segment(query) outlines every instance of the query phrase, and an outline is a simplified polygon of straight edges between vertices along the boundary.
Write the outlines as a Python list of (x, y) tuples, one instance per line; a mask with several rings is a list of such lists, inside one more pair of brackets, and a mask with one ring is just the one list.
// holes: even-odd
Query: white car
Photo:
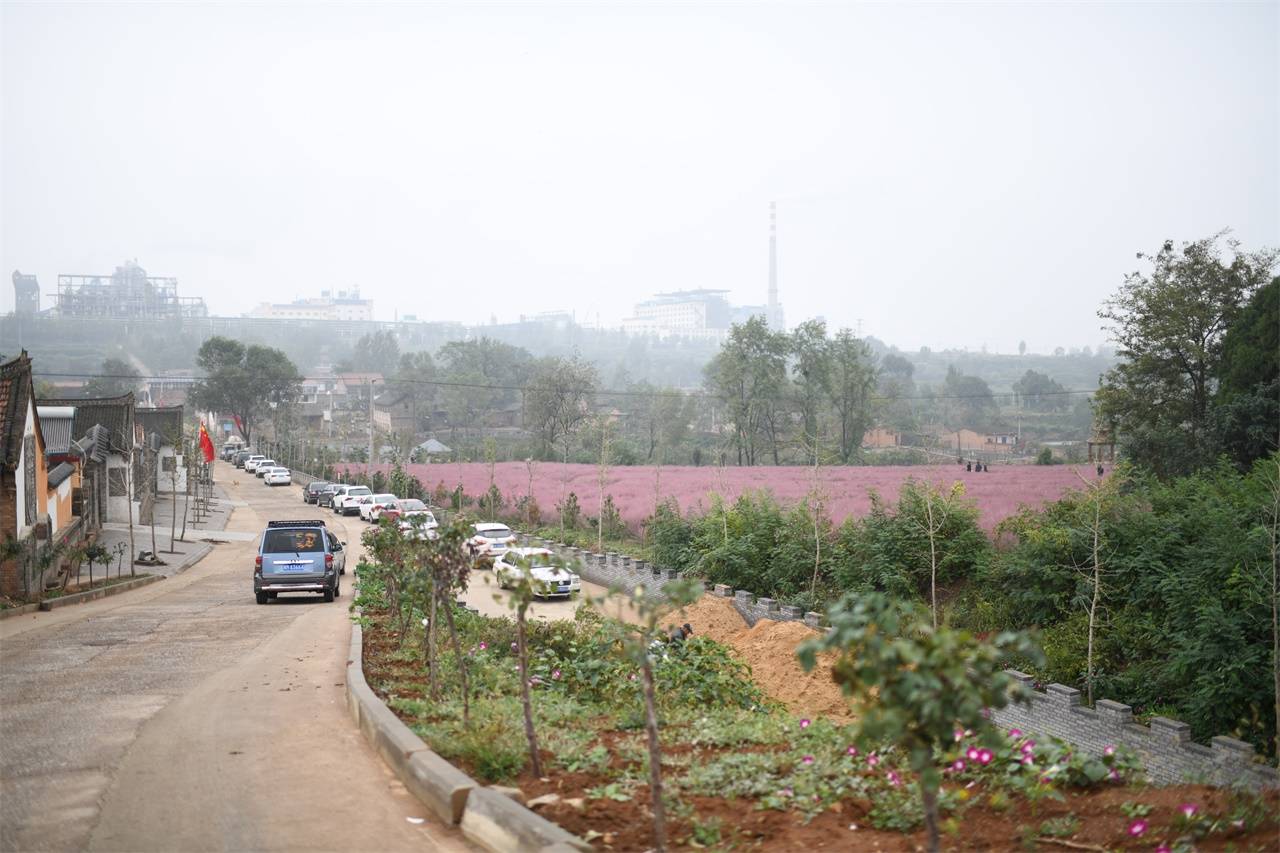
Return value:
[(530, 577), (534, 595), (538, 597), (571, 596), (581, 591), (580, 576), (564, 567), (552, 551), (542, 548), (509, 548), (494, 562), (494, 570), (499, 586), (504, 589), (511, 587), (525, 577)]
[(252, 455), (244, 462), (244, 470), (248, 472), (254, 472), (258, 466), (258, 464), (267, 458), (263, 455)]
[(272, 467), (263, 475), (264, 483), (269, 486), (286, 485), (291, 485), (291, 473), (289, 469), (284, 467)]
[[(432, 512), (424, 509), (399, 509), (395, 517), (402, 535), (406, 538), (412, 538), (433, 540), (438, 537), (438, 524)], [(402, 500), (401, 505), (409, 502)], [(420, 500), (412, 503), (421, 504)]]
[(516, 541), (516, 537), (512, 530), (505, 524), (489, 522), (474, 523), (475, 534), (466, 542), (473, 557), (480, 558), (495, 558), (506, 552)]
[(395, 495), (388, 493), (372, 494), (366, 502), (365, 498), (360, 498), (359, 513), (362, 520), (372, 523), (376, 523), (382, 510), (395, 503), (398, 499)]
[(254, 470), (256, 477), (263, 478), (266, 472), (272, 468), (277, 467), (278, 463), (272, 459), (265, 459), (258, 462)]
[(365, 486), (346, 486), (334, 495), (332, 506), (335, 513), (345, 515), (355, 514), (358, 510), (358, 506), (354, 502), (356, 498), (372, 495), (371, 489)]

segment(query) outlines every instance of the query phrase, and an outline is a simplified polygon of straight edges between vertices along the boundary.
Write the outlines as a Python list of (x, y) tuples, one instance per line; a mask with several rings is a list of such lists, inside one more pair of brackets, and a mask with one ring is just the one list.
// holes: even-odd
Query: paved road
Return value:
[[(251, 580), (253, 543), (242, 539), (217, 545), (209, 556), (182, 575), (125, 595), (0, 623), (0, 848), (11, 850), (467, 850), (457, 831), (443, 826), (411, 797), (367, 746), (345, 710), (343, 683), (349, 637), (349, 573), (339, 602), (324, 605), (318, 597), (285, 599), (266, 607), (254, 603)], [(235, 510), (227, 531), (250, 534), (271, 518), (314, 517), (315, 510), (302, 505), (297, 487), (272, 489), (219, 462), (218, 476), (232, 499), (248, 502)], [(360, 521), (325, 516), (332, 528), (346, 531), (352, 568), (359, 553)]]

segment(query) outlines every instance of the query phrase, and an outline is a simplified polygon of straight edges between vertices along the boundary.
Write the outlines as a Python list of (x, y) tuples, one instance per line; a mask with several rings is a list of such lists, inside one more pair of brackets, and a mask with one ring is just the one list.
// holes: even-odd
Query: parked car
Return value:
[(333, 498), (339, 490), (343, 488), (343, 484), (330, 483), (316, 493), (316, 504), (320, 507), (331, 507)]
[(372, 523), (376, 523), (381, 512), (384, 508), (393, 504), (398, 500), (397, 496), (389, 493), (381, 493), (370, 495), (368, 501), (361, 499), (359, 506), (359, 513), (362, 520)]
[(262, 535), (255, 560), (254, 579), (254, 593), (258, 604), (265, 604), (283, 592), (300, 592), (321, 593), (327, 603), (340, 596), (340, 575), (345, 573), (345, 543), (337, 539), (320, 520), (293, 520), (289, 521), (271, 521)]
[(379, 517), (395, 521), (405, 514), (429, 512), (426, 504), (422, 500), (405, 498), (397, 500), (394, 504), (389, 505), (382, 510)]
[(241, 450), (232, 457), (232, 461), (236, 468), (244, 468), (246, 460), (248, 460), (253, 455), (253, 452), (248, 450)]
[[(435, 539), (438, 535), (438, 529), (439, 525), (433, 514), (421, 501), (413, 500), (400, 501), (400, 505), (409, 504), (415, 504), (417, 508), (412, 507), (395, 510), (395, 521), (405, 538)], [(392, 510), (386, 510), (383, 514), (389, 516)]]
[(571, 596), (581, 591), (581, 581), (580, 576), (565, 567), (551, 550), (543, 548), (510, 548), (494, 561), (494, 572), (500, 588), (506, 589), (519, 582), (524, 577), (530, 578), (534, 595), (538, 597)]
[(289, 468), (277, 466), (269, 469), (264, 476), (264, 483), (269, 486), (284, 485), (291, 485), (291, 473)]
[(371, 490), (365, 486), (343, 486), (334, 496), (332, 500), (332, 508), (336, 514), (345, 515), (355, 514), (358, 510), (358, 506), (354, 503), (354, 499), (371, 494)]
[(474, 525), (475, 534), (466, 541), (472, 556), (484, 561), (490, 560), (503, 554), (515, 541), (516, 537), (506, 524), (487, 522), (481, 522)]
[(265, 459), (258, 462), (254, 469), (255, 476), (259, 478), (264, 477), (266, 471), (278, 465), (276, 461), (272, 459)]
[(302, 498), (304, 503), (317, 503), (318, 496), (321, 491), (330, 484), (324, 481), (314, 481), (306, 485), (302, 491)]
[(260, 454), (251, 454), (245, 461), (243, 467), (248, 472), (254, 472), (261, 461), (267, 460), (265, 456)]

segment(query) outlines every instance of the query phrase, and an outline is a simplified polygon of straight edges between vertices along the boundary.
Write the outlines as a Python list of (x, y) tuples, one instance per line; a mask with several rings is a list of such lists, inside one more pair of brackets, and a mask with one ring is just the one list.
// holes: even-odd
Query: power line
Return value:
[[(526, 385), (506, 385), (460, 382), (444, 380), (393, 379), (383, 378), (380, 383), (386, 387), (407, 385), (476, 390), (526, 392), (532, 389)], [(722, 396), (700, 391), (646, 391), (585, 388), (574, 389), (576, 391), (614, 397), (704, 399), (725, 400)], [(178, 377), (157, 375), (135, 375), (88, 373), (57, 373), (36, 371), (36, 378), (113, 379), (127, 381), (201, 381), (209, 377), (205, 376)], [(985, 394), (885, 395), (872, 395), (868, 399), (873, 402), (984, 399), (988, 397), (1017, 397), (1019, 393), (1010, 391)], [(1096, 392), (1088, 389), (1051, 391), (1022, 395), (1033, 398), (1091, 395)], [(333, 381), (335, 376), (313, 377), (302, 376), (299, 381)], [(376, 382), (367, 380), (359, 385), (372, 384)]]

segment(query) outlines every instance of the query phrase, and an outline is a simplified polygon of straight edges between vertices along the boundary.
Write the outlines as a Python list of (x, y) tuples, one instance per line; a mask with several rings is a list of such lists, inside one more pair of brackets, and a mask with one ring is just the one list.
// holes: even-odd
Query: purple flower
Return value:
[(1034, 766), (1034, 757), (1030, 755), (1024, 755), (1020, 761), (1021, 764), (1025, 766)]
[(1104, 756), (1110, 756), (1114, 755), (1116, 751), (1116, 747), (1113, 745), (1109, 745), (1104, 748)]
[(637, 676), (634, 672), (629, 675), (629, 680), (633, 681), (637, 680)]
[(555, 669), (552, 673), (552, 678), (558, 680), (561, 676), (561, 670)]
[(990, 749), (983, 749), (979, 751), (978, 758), (979, 763), (985, 766), (991, 762), (994, 756)]
[(1035, 742), (1030, 740), (1022, 745), (1021, 750), (1024, 756), (1031, 755), (1034, 750)]
[(1021, 730), (1016, 728), (1009, 729), (1009, 737), (1014, 738), (1019, 738), (1022, 734)]
[(806, 765), (813, 765), (815, 758), (811, 755), (806, 755), (802, 757), (802, 763)]
[(979, 756), (979, 750), (975, 747), (971, 747), (965, 752), (965, 757), (970, 761), (977, 761)]
[(873, 767), (877, 766), (879, 762), (878, 758), (873, 752), (867, 756), (866, 761), (869, 767)]
[(1172, 848), (1168, 844), (1162, 843), (1154, 849), (1154, 853), (1172, 853)]
[(966, 767), (966, 762), (962, 759), (957, 759), (951, 766), (952, 770), (958, 773), (964, 771)]
[(1142, 819), (1136, 819), (1128, 826), (1128, 834), (1132, 837), (1138, 837), (1145, 833), (1148, 827), (1148, 822)]
[(488, 647), (486, 642), (483, 641), (479, 642), (478, 647), (481, 651), (486, 650)]
[(1199, 810), (1197, 805), (1192, 803), (1184, 803), (1179, 807), (1179, 811), (1188, 819), (1192, 818)]
[(1119, 773), (1116, 769), (1112, 768), (1108, 774), (1108, 778), (1112, 781), (1120, 781), (1121, 777)]
[(846, 751), (849, 756), (857, 756), (859, 751), (855, 745), (848, 746)]
[(811, 722), (809, 719), (801, 719), (799, 722), (799, 728), (804, 729), (810, 726)]

